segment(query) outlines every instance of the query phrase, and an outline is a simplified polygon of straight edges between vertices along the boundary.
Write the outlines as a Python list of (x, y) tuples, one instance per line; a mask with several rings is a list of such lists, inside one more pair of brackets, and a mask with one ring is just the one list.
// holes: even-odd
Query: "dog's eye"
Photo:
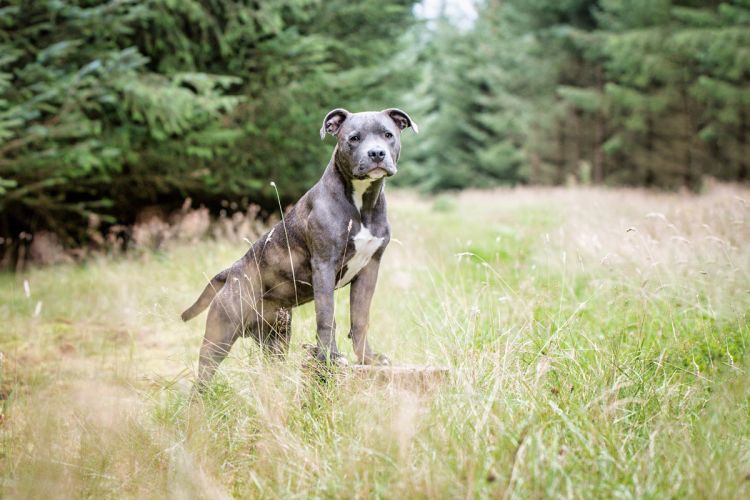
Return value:
[(385, 134), (384, 134), (387, 139), (389, 139), (393, 138), (393, 134), (389, 132), (385, 132)]
[(354, 134), (356, 135), (351, 136), (349, 140), (352, 142), (357, 142), (361, 139), (360, 138), (359, 134)]

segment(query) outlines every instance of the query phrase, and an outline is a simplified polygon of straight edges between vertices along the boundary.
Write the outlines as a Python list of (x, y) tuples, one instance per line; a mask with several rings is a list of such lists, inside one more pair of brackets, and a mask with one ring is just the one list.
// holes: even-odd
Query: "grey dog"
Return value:
[(251, 335), (268, 355), (283, 356), (288, 351), (293, 307), (314, 300), (318, 341), (312, 353), (322, 362), (345, 364), (347, 359), (339, 353), (335, 339), (334, 290), (350, 284), (350, 336), (358, 363), (389, 364), (388, 358), (371, 350), (367, 340), (370, 304), (376, 284), (380, 260), (390, 238), (384, 190), (385, 179), (396, 173), (400, 150), (400, 132), (410, 126), (417, 133), (418, 127), (405, 112), (395, 108), (377, 112), (352, 113), (339, 107), (327, 113), (320, 131), (321, 140), (328, 133), (337, 137), (337, 145), (321, 179), (301, 198), (284, 218), (253, 244), (244, 256), (211, 279), (196, 302), (181, 315), (184, 321), (190, 320), (210, 305), (199, 360), (198, 387), (202, 387), (208, 382), (239, 336)]

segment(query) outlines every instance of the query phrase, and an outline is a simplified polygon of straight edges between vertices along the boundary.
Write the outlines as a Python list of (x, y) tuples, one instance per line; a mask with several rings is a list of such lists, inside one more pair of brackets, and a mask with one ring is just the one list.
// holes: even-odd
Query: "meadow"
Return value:
[[(291, 354), (283, 363), (264, 360), (250, 338), (238, 342), (206, 394), (192, 399), (190, 393), (205, 316), (183, 324), (178, 314), (196, 298), (206, 279), (239, 257), (248, 246), (243, 240), (222, 239), (172, 245), (162, 251), (145, 251), (0, 275), (0, 496), (11, 498), (227, 498), (486, 498), (737, 498), (750, 496), (750, 383), (746, 354), (750, 336), (750, 188), (713, 184), (701, 195), (621, 189), (529, 188), (474, 191), (428, 198), (404, 191), (388, 192), (393, 239), (383, 261), (372, 311), (370, 342), (396, 362), (449, 366), (448, 379), (425, 388), (412, 388), (342, 375), (320, 383), (301, 368), (307, 356), (301, 344), (314, 341), (314, 308), (309, 304), (295, 311)], [(347, 289), (337, 292), (338, 343), (352, 361), (348, 332), (348, 293)]]

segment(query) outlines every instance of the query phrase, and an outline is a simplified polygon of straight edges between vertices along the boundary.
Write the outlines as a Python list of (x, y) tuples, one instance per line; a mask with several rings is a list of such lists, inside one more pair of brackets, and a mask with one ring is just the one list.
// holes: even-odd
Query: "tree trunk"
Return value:
[(680, 86), (680, 94), (685, 115), (685, 128), (686, 148), (684, 158), (683, 183), (689, 189), (696, 190), (699, 179), (699, 173), (696, 172), (693, 164), (694, 160), (693, 143), (694, 135), (694, 121), (692, 116), (689, 98), (687, 94), (687, 90), (685, 86)]
[(743, 109), (740, 109), (739, 114), (740, 122), (738, 132), (738, 142), (739, 158), (737, 174), (737, 180), (744, 183), (748, 178), (749, 169), (748, 165), (750, 154), (750, 150), (748, 147), (748, 132), (749, 134), (747, 114)]
[[(603, 184), (605, 175), (604, 168), (604, 157), (603, 144), (606, 138), (606, 118), (603, 110), (599, 109), (595, 117), (596, 122), (595, 129), (595, 139), (593, 161), (593, 184)], [(599, 65), (596, 72), (597, 84), (598, 91), (603, 95), (604, 89), (604, 84), (603, 67)]]

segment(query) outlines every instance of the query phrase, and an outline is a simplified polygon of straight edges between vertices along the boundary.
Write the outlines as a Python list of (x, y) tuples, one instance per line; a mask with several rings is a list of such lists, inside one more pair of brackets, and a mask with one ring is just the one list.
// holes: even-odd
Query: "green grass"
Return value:
[[(750, 383), (746, 351), (750, 342), (750, 190), (719, 185), (701, 197), (632, 191), (532, 189), (473, 192), (432, 200), (397, 191), (389, 195), (394, 240), (384, 258), (372, 312), (370, 342), (399, 362), (449, 365), (450, 379), (425, 391), (345, 377), (320, 383), (305, 374), (302, 344), (313, 341), (314, 316), (311, 304), (295, 311), (292, 352), (285, 363), (264, 362), (250, 339), (239, 342), (207, 393), (196, 400), (188, 397), (205, 317), (183, 325), (178, 313), (195, 299), (207, 278), (242, 254), (247, 244), (225, 240), (179, 245), (164, 251), (0, 275), (0, 350), (4, 356), (0, 373), (0, 495), (11, 497), (324, 497), (565, 497), (734, 498), (750, 495)], [(347, 290), (337, 295), (338, 343), (349, 356)]]

